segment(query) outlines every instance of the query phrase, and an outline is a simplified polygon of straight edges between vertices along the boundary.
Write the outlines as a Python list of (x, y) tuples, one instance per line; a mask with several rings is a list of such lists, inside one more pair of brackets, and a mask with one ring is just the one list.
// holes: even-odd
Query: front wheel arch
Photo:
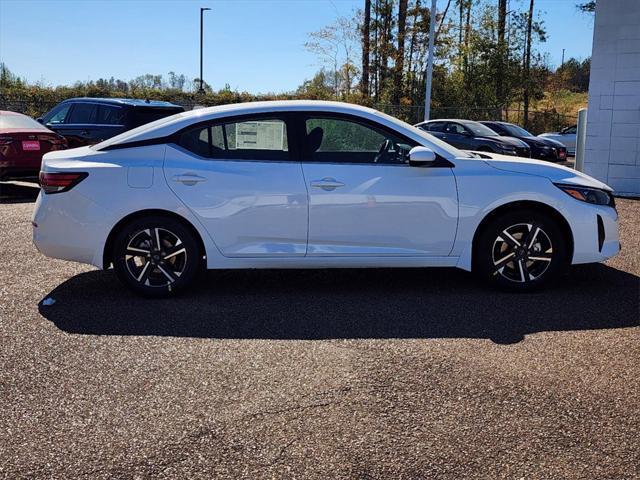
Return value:
[(472, 243), (472, 251), (471, 260), (472, 270), (474, 269), (474, 265), (477, 257), (476, 252), (479, 235), (489, 222), (498, 217), (507, 213), (520, 210), (534, 210), (545, 214), (552, 218), (559, 226), (567, 243), (567, 257), (570, 262), (573, 258), (574, 248), (574, 241), (572, 231), (569, 224), (563, 215), (551, 206), (537, 201), (515, 201), (499, 206), (487, 214), (482, 220), (475, 231)]
[(182, 216), (171, 211), (159, 209), (147, 209), (134, 212), (124, 217), (114, 225), (107, 238), (103, 252), (103, 259), (102, 268), (107, 269), (113, 264), (113, 252), (114, 242), (121, 229), (129, 223), (140, 218), (151, 216), (164, 216), (178, 221), (191, 231), (198, 244), (200, 252), (203, 258), (203, 262), (206, 255), (206, 249), (204, 243), (200, 234), (193, 224)]

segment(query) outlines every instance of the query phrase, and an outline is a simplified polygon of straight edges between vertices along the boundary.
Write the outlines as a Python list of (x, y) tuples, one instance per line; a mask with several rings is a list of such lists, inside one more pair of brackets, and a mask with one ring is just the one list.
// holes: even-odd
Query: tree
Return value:
[[(305, 43), (305, 48), (317, 55), (322, 64), (332, 69), (334, 79), (335, 97), (344, 96), (350, 94), (353, 81), (357, 75), (358, 71), (353, 62), (358, 41), (357, 35), (352, 20), (344, 17), (338, 17), (334, 24), (309, 34), (311, 40)], [(343, 86), (342, 93), (339, 89)]]
[(369, 95), (369, 77), (370, 55), (370, 34), (371, 12), (371, 0), (365, 0), (364, 16), (362, 28), (362, 61), (361, 90), (362, 96), (366, 99)]
[(591, 0), (577, 5), (576, 5), (579, 10), (586, 13), (594, 13), (596, 8), (596, 0)]
[(400, 103), (400, 99), (402, 95), (402, 84), (404, 69), (404, 61), (405, 43), (406, 27), (407, 5), (407, 0), (399, 0), (398, 22), (397, 33), (397, 47), (395, 56), (394, 75), (394, 80), (393, 91), (391, 99), (391, 103), (396, 105)]
[(529, 121), (530, 81), (531, 51), (533, 17), (534, 5), (534, 0), (530, 0), (528, 17), (527, 22), (527, 30), (526, 43), (524, 67), (524, 80), (523, 107), (523, 120), (525, 128), (527, 128)]
[(508, 46), (505, 41), (506, 22), (507, 10), (507, 0), (498, 0), (498, 49), (497, 53), (498, 57), (498, 71), (496, 77), (496, 98), (498, 106), (502, 109), (505, 105), (504, 80), (503, 71), (505, 67), (505, 58), (508, 53)]

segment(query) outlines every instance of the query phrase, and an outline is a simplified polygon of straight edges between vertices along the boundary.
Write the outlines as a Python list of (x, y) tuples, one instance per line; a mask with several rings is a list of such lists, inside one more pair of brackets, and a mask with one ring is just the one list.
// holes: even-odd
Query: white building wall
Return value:
[(589, 91), (585, 161), (585, 172), (610, 185), (618, 194), (640, 196), (640, 0), (597, 0)]

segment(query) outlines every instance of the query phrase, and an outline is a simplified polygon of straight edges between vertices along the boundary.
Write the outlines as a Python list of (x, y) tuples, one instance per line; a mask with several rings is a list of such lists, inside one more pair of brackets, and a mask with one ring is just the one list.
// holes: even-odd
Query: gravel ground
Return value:
[[(467, 273), (449, 269), (210, 272), (201, 286), (180, 299), (151, 301), (134, 297), (119, 284), (111, 272), (44, 258), (32, 247), (30, 219), (33, 194), (27, 187), (2, 185), (0, 201), (0, 478), (302, 478), (416, 479), (449, 478), (640, 478), (640, 201), (618, 200), (624, 252), (605, 264), (575, 267), (562, 283), (549, 291), (526, 295), (498, 293), (476, 285)], [(48, 295), (56, 299), (55, 306), (40, 305)]]

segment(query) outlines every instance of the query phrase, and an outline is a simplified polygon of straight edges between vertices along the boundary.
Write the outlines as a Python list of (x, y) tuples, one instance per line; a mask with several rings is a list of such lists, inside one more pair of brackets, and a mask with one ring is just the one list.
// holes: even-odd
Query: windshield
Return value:
[(47, 130), (44, 126), (27, 116), (19, 114), (0, 114), (0, 128), (5, 129), (24, 129), (43, 130)]
[(516, 125), (510, 124), (502, 124), (503, 127), (508, 131), (510, 135), (515, 136), (521, 136), (528, 137), (533, 136), (531, 133), (520, 127)]
[(498, 136), (498, 134), (489, 128), (482, 124), (477, 122), (467, 121), (465, 122), (461, 122), (463, 125), (474, 133), (474, 135), (481, 136)]

